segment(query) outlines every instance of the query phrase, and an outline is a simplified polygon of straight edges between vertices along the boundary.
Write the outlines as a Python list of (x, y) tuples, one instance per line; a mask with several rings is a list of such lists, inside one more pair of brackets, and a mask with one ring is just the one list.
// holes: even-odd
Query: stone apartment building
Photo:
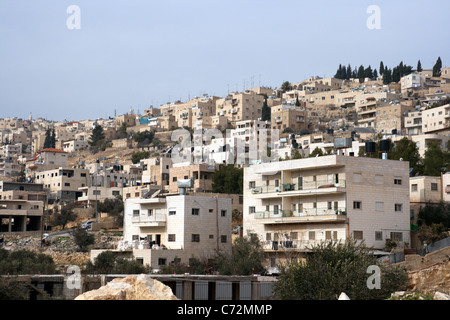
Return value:
[[(217, 250), (230, 252), (232, 244), (231, 239), (231, 222), (232, 206), (231, 199), (225, 198), (182, 195), (173, 195), (171, 196), (157, 197), (144, 199), (132, 198), (125, 200), (124, 223), (124, 241), (120, 243), (114, 252), (134, 259), (156, 270), (173, 262), (188, 263), (191, 258), (210, 259), (214, 257)], [(95, 258), (103, 250), (91, 250), (91, 260)]]
[(405, 116), (416, 109), (412, 106), (399, 103), (392, 103), (394, 104), (383, 105), (376, 108), (376, 116), (375, 120), (376, 124), (375, 127), (377, 132), (384, 134), (401, 134), (405, 131), (404, 123), (405, 125)]
[(212, 186), (213, 182), (212, 177), (215, 171), (219, 170), (219, 164), (213, 164), (201, 163), (197, 164), (185, 163), (179, 163), (173, 164), (170, 169), (169, 186), (169, 192), (174, 193), (178, 192), (178, 181), (181, 180), (193, 179), (193, 186), (191, 187), (191, 191), (198, 192), (212, 192)]
[(305, 108), (297, 107), (293, 104), (284, 103), (284, 104), (271, 107), (271, 125), (272, 129), (278, 129), (280, 134), (289, 128), (291, 132), (299, 132), (307, 127), (307, 120)]
[(428, 109), (422, 111), (422, 133), (437, 133), (441, 134), (446, 135), (450, 132), (450, 104), (446, 104), (446, 105), (434, 108)]
[(167, 157), (161, 157), (157, 158), (142, 159), (140, 163), (142, 167), (142, 184), (147, 185), (147, 184), (164, 189), (168, 189), (169, 183), (169, 179), (170, 171), (172, 167), (172, 159)]
[(32, 181), (35, 179), (38, 172), (57, 168), (62, 167), (67, 167), (68, 163), (68, 153), (62, 150), (54, 148), (47, 148), (39, 151), (33, 156), (31, 158), (26, 160), (25, 171), (26, 177)]
[(45, 189), (47, 189), (49, 193), (49, 199), (70, 202), (77, 201), (78, 198), (82, 196), (82, 191), (79, 189), (89, 185), (89, 169), (78, 168), (58, 167), (59, 168), (37, 172), (35, 176), (35, 182), (38, 183), (43, 184)]
[(25, 232), (33, 232), (40, 231), (43, 223), (44, 205), (46, 198), (46, 193), (41, 184), (10, 182), (0, 181), (0, 233)]
[(240, 93), (233, 93), (229, 94), (224, 98), (218, 99), (216, 102), (216, 116), (226, 116), (232, 127), (235, 127), (237, 121), (248, 120), (259, 120), (262, 116), (262, 108), (264, 101), (264, 96), (255, 93), (255, 92), (248, 90), (244, 92)]
[(401, 246), (410, 241), (409, 167), (408, 162), (336, 155), (326, 156), (253, 165), (244, 169), (244, 198), (243, 213), (244, 235), (256, 234), (264, 244), (265, 251), (270, 255), (270, 267), (274, 267), (282, 259), (292, 254), (302, 254), (308, 251), (307, 246), (313, 245), (325, 240), (342, 240), (349, 238), (364, 240), (366, 246), (378, 249), (384, 249), (386, 239), (396, 240)]

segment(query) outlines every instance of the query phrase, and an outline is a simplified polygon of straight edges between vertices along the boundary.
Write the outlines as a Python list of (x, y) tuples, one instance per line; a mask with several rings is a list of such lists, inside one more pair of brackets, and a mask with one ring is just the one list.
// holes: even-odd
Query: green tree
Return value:
[(88, 250), (89, 246), (95, 243), (95, 236), (87, 231), (86, 229), (78, 228), (73, 231), (73, 234), (74, 240), (80, 251), (85, 252)]
[(442, 201), (437, 204), (432, 204), (428, 203), (424, 206), (420, 208), (418, 216), (418, 224), (421, 228), (421, 226), (430, 226), (434, 224), (438, 225), (441, 224), (447, 229), (450, 228), (450, 204), (446, 202)]
[(43, 146), (44, 149), (48, 148), (52, 148), (52, 129), (48, 128), (45, 133), (45, 138)]
[(419, 72), (423, 71), (422, 67), (421, 62), (422, 61), (418, 60), (416, 71)]
[(154, 131), (144, 130), (146, 131), (136, 133), (133, 138), (138, 144), (138, 147), (143, 148), (141, 147), (145, 147), (151, 144), (153, 140), (155, 132)]
[(243, 168), (238, 168), (231, 164), (227, 165), (222, 165), (219, 170), (215, 171), (212, 177), (212, 191), (216, 193), (243, 194)]
[(442, 172), (446, 172), (449, 160), (449, 153), (443, 151), (438, 143), (434, 141), (432, 141), (427, 144), (427, 148), (424, 155), (423, 164), (423, 174), (430, 176), (440, 176)]
[(419, 227), (417, 235), (419, 240), (427, 244), (431, 244), (435, 242), (445, 238), (448, 237), (447, 228), (441, 223), (437, 224), (433, 222), (430, 226), (426, 225)]
[(365, 74), (365, 70), (363, 65), (361, 65), (358, 70), (358, 72), (357, 76), (359, 80), (360, 83), (363, 83), (364, 81)]
[(383, 75), (385, 70), (384, 64), (383, 61), (380, 61), (380, 64), (379, 69), (380, 75)]
[(439, 56), (434, 66), (433, 67), (433, 77), (440, 77), (441, 75), (442, 62), (440, 57)]
[(86, 266), (86, 271), (90, 273), (103, 274), (135, 274), (148, 273), (150, 270), (135, 260), (131, 260), (123, 258), (118, 257), (116, 253), (108, 250), (101, 253), (94, 259), (94, 262), (89, 261)]
[(77, 217), (73, 210), (74, 209), (74, 205), (73, 204), (69, 204), (64, 206), (63, 206), (60, 213), (56, 213), (53, 218), (52, 223), (53, 226), (61, 226), (64, 231), (66, 225), (70, 222), (75, 221), (76, 217)]
[(124, 204), (122, 197), (118, 196), (116, 198), (112, 199), (107, 198), (103, 201), (98, 203), (98, 207), (97, 208), (99, 212), (108, 213), (108, 215), (113, 217), (116, 224), (120, 226), (123, 226), (123, 222)]
[(271, 121), (271, 111), (270, 107), (269, 107), (267, 102), (267, 98), (265, 98), (262, 108), (262, 112), (261, 117), (262, 115), (262, 121)]
[(53, 259), (48, 255), (27, 250), (19, 250), (10, 252), (4, 249), (0, 249), (0, 274), (4, 275), (7, 274), (13, 275), (30, 274), (52, 274), (56, 273), (56, 268)]
[(356, 240), (348, 239), (344, 242), (332, 241), (323, 242), (311, 248), (311, 252), (307, 255), (306, 260), (292, 260), (284, 264), (279, 265), (280, 274), (274, 286), (274, 293), (279, 299), (298, 300), (336, 300), (343, 291), (353, 300), (362, 300), (385, 299), (393, 292), (406, 289), (408, 278), (406, 270), (398, 268), (379, 266), (381, 273), (381, 282), (380, 289), (369, 289), (367, 283), (369, 275), (367, 271), (369, 266), (376, 265), (376, 259), (364, 245), (364, 243), (357, 244)]
[(264, 260), (264, 251), (260, 242), (256, 234), (249, 237), (239, 237), (234, 241), (231, 254), (224, 252), (218, 252), (214, 262), (214, 266), (215, 270), (224, 275), (248, 275), (261, 273), (265, 270), (262, 263)]
[(309, 157), (323, 156), (324, 154), (322, 150), (323, 149), (321, 149), (318, 147), (317, 147), (310, 153)]
[(132, 154), (132, 158), (131, 159), (133, 164), (137, 164), (138, 163), (143, 159), (145, 159), (149, 157), (150, 156), (150, 152), (146, 151), (142, 151), (140, 152), (136, 152)]
[(402, 159), (404, 161), (408, 161), (411, 169), (412, 167), (412, 175), (419, 173), (423, 170), (422, 162), (417, 145), (414, 141), (410, 140), (406, 136), (395, 143), (390, 154), (390, 159), (394, 160), (398, 160)]
[(281, 86), (280, 89), (284, 92), (292, 90), (292, 86), (290, 82), (288, 81), (284, 81)]
[(104, 131), (102, 126), (98, 124), (96, 124), (91, 134), (89, 143), (91, 146), (100, 147), (105, 143), (105, 138)]

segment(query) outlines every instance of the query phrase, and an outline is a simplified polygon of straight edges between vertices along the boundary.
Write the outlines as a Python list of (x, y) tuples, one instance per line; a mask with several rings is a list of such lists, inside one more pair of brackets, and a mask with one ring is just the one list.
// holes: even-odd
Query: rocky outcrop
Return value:
[(133, 275), (122, 278), (116, 278), (100, 288), (96, 290), (89, 291), (82, 294), (75, 298), (75, 300), (179, 300), (172, 292), (171, 288), (145, 274), (142, 274), (137, 276)]

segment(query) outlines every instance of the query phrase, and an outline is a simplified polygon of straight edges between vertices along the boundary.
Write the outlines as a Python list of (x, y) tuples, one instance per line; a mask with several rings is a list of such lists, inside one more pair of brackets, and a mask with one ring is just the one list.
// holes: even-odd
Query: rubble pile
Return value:
[(171, 288), (159, 281), (154, 279), (147, 275), (142, 274), (137, 276), (135, 275), (128, 276), (124, 278), (116, 278), (105, 285), (96, 290), (87, 291), (74, 299), (76, 300), (179, 300), (173, 293)]

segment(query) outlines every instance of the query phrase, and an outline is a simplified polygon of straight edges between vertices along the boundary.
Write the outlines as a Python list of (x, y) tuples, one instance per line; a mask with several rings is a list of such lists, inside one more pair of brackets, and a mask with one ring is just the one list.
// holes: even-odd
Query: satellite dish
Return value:
[(403, 158), (400, 158), (399, 161), (403, 161)]

